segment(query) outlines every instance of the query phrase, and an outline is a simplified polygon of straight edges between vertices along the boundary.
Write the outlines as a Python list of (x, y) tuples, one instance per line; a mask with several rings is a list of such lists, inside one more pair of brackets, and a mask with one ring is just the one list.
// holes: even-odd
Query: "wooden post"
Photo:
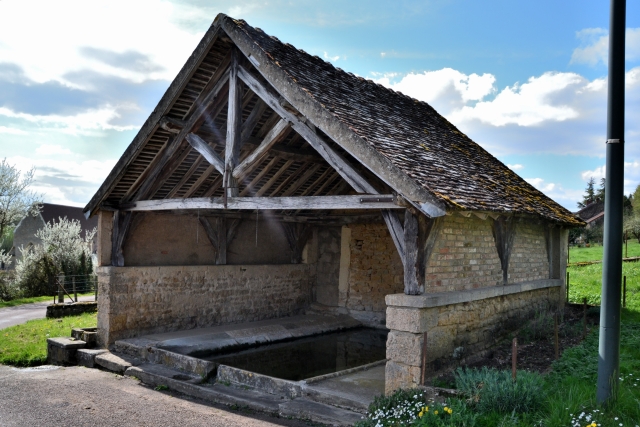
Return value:
[(418, 238), (418, 220), (416, 215), (408, 209), (405, 210), (404, 225), (404, 246), (405, 250), (403, 262), (404, 266), (404, 293), (407, 295), (418, 295), (420, 291), (418, 264), (418, 249), (419, 245)]
[(514, 337), (512, 343), (512, 378), (514, 382), (516, 381), (517, 373), (517, 339), (518, 338)]
[(570, 274), (568, 271), (566, 274), (566, 302), (569, 303), (569, 288), (570, 278)]
[(555, 360), (559, 360), (559, 347), (558, 326), (558, 315), (557, 310), (554, 314), (554, 333), (555, 353)]
[(76, 286), (75, 277), (72, 276), (71, 281), (72, 279), (72, 289), (74, 296), (74, 300), (77, 304), (78, 300)]
[(587, 309), (587, 297), (583, 298), (583, 340), (586, 336), (587, 332), (587, 321), (586, 317)]
[(226, 197), (238, 197), (238, 180), (232, 174), (233, 170), (238, 166), (241, 143), (242, 107), (242, 91), (238, 77), (238, 53), (235, 47), (232, 51), (230, 67), (229, 82), (229, 93), (227, 121), (227, 133), (225, 151), (225, 159), (224, 180)]
[(625, 309), (626, 307), (626, 288), (627, 288), (626, 284), (627, 284), (626, 276), (627, 275), (623, 276), (623, 296), (622, 305)]
[(64, 303), (64, 280), (65, 278), (63, 274), (59, 274), (61, 275), (58, 275), (58, 303), (60, 304)]
[(422, 357), (421, 383), (423, 385), (425, 385), (426, 378), (427, 360), (427, 332), (424, 332), (423, 336)]

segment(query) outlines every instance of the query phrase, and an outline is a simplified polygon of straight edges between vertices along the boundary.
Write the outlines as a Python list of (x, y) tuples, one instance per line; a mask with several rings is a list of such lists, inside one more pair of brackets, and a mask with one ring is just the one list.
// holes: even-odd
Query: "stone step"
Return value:
[(350, 426), (363, 419), (363, 414), (302, 398), (289, 401), (279, 404), (279, 412), (280, 416), (288, 416), (336, 426)]
[(306, 399), (320, 403), (337, 407), (364, 414), (366, 413), (369, 405), (369, 403), (354, 399), (344, 392), (344, 394), (332, 389), (331, 393), (309, 388), (305, 388), (302, 393)]
[(142, 361), (127, 355), (108, 352), (103, 353), (95, 356), (95, 364), (107, 370), (120, 374), (124, 374), (127, 369), (133, 366), (140, 365)]
[(95, 359), (97, 356), (108, 352), (108, 350), (104, 349), (88, 349), (78, 349), (76, 355), (77, 363), (79, 366), (83, 366), (89, 368), (95, 368)]

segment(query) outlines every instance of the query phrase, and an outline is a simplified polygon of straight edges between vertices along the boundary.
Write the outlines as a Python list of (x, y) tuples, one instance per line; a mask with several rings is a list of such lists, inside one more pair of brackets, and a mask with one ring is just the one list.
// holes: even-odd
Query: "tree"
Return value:
[(50, 292), (49, 285), (60, 274), (67, 276), (83, 276), (86, 280), (92, 271), (91, 256), (91, 242), (95, 234), (96, 229), (85, 233), (85, 238), (81, 236), (82, 229), (79, 220), (69, 220), (65, 217), (54, 223), (48, 223), (41, 229), (36, 232), (36, 236), (43, 242), (29, 249), (19, 248), (22, 252), (22, 259), (17, 262), (16, 269), (16, 281), (24, 296), (34, 296), (45, 295)]
[(600, 185), (600, 187), (596, 190), (594, 198), (596, 202), (600, 202), (604, 203), (605, 199), (605, 188), (606, 180), (605, 178), (601, 178)]
[(588, 182), (585, 190), (585, 194), (583, 196), (583, 201), (578, 203), (578, 208), (583, 208), (592, 203), (596, 201), (595, 186), (595, 181), (593, 177), (591, 177)]
[[(23, 175), (16, 167), (8, 163), (4, 158), (0, 164), (0, 239), (4, 240), (7, 229), (27, 215), (34, 215), (39, 212), (40, 196), (28, 189), (33, 182), (35, 169), (32, 168)], [(0, 250), (0, 256), (6, 257), (6, 253)]]
[(635, 190), (633, 194), (633, 212), (634, 216), (640, 217), (640, 185), (638, 185)]

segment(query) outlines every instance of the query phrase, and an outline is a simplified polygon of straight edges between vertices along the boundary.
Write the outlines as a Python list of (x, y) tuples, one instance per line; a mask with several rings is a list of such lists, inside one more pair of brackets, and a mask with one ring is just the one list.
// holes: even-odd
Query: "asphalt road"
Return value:
[[(29, 320), (37, 319), (46, 317), (46, 307), (52, 303), (53, 297), (50, 301), (30, 304), (26, 304), (12, 307), (0, 308), (0, 329), (2, 329), (23, 323)], [(96, 298), (93, 296), (86, 296), (82, 297), (78, 297), (78, 301), (91, 301)], [(68, 297), (66, 299), (68, 302)]]
[(170, 392), (153, 390), (134, 379), (95, 369), (76, 367), (63, 368), (47, 366), (37, 368), (21, 369), (0, 365), (0, 427), (27, 426), (67, 427), (84, 426), (98, 427), (107, 426), (170, 426), (189, 427), (193, 426), (222, 427), (286, 426), (291, 427), (304, 427), (310, 425), (302, 421), (284, 419), (242, 411), (233, 411), (221, 406), (212, 405)]

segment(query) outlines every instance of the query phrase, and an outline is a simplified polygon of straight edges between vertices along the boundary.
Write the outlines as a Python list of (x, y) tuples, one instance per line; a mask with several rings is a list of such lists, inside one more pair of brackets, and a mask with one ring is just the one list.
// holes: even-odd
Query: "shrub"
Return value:
[(475, 403), (479, 411), (486, 413), (494, 411), (500, 413), (521, 413), (537, 411), (543, 403), (543, 379), (541, 375), (526, 371), (517, 371), (517, 381), (512, 380), (511, 371), (500, 371), (484, 367), (480, 369), (464, 369), (458, 368), (455, 373), (457, 389), (462, 391), (471, 396), (471, 400)]
[(13, 272), (9, 271), (0, 271), (0, 301), (10, 301), (20, 296), (19, 289), (15, 285), (14, 276)]
[(80, 222), (76, 220), (69, 220), (65, 217), (54, 223), (48, 223), (35, 234), (42, 240), (42, 244), (37, 245), (30, 250), (21, 249), (23, 258), (16, 264), (16, 280), (19, 287), (25, 297), (37, 296), (50, 294), (53, 289), (53, 284), (59, 274), (67, 276), (84, 276), (87, 282), (92, 271), (90, 243), (96, 231), (87, 232), (84, 239), (81, 236), (81, 229)]

